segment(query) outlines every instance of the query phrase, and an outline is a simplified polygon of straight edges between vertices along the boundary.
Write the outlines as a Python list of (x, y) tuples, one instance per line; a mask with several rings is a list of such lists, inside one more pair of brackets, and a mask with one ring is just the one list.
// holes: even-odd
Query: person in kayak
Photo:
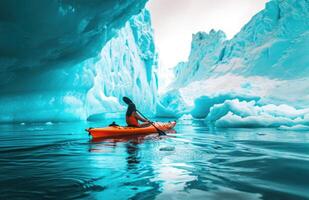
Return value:
[[(137, 111), (136, 107), (134, 103), (130, 101), (126, 102), (128, 105), (126, 113), (126, 121), (128, 126), (135, 127), (145, 127), (150, 125), (150, 122), (144, 118), (139, 115)], [(145, 122), (141, 124), (137, 121), (140, 121)]]

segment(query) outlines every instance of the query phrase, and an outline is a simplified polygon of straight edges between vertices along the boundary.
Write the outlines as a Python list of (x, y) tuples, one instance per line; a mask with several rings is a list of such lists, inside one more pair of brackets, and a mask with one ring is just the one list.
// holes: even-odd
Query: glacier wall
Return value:
[(120, 30), (117, 35), (106, 44), (101, 51), (100, 58), (94, 65), (96, 73), (94, 79), (94, 83), (91, 89), (87, 92), (86, 103), (87, 115), (89, 119), (93, 119), (107, 114), (114, 117), (123, 116), (124, 106), (121, 100), (123, 96), (128, 96), (133, 100), (140, 110), (151, 115), (155, 112), (155, 105), (157, 98), (157, 87), (158, 89), (156, 69), (157, 71), (157, 55), (155, 49), (150, 14), (147, 10), (143, 10), (140, 14), (129, 20), (125, 27)]
[[(153, 112), (157, 86), (156, 75), (157, 56), (155, 52), (149, 13), (143, 9), (146, 1), (142, 0), (110, 1), (52, 1), (46, 2), (34, 0), (30, 1), (0, 1), (1, 8), (0, 21), (2, 26), (0, 40), (0, 122), (57, 121), (66, 121), (92, 119), (105, 113), (112, 113), (124, 108), (117, 100), (123, 95), (131, 96), (138, 103), (147, 101), (147, 109), (149, 113)], [(140, 110), (146, 110), (144, 106)]]
[[(160, 109), (157, 115), (167, 117), (176, 117), (183, 114), (190, 114), (196, 118), (204, 118), (210, 123), (222, 127), (275, 127), (286, 126), (290, 127), (299, 125), (308, 126), (309, 88), (309, 59), (308, 55), (309, 49), (309, 0), (272, 0), (266, 4), (265, 9), (254, 16), (231, 40), (227, 40), (224, 32), (212, 30), (208, 33), (202, 32), (193, 35), (190, 55), (187, 62), (181, 62), (173, 69), (176, 79), (169, 87), (169, 91), (162, 97), (157, 105)], [(174, 101), (182, 102), (183, 106), (178, 109), (174, 109)], [(169, 99), (176, 90), (177, 97), (173, 102)], [(282, 110), (287, 112), (284, 116), (276, 114)], [(264, 106), (273, 108), (277, 112), (271, 112)], [(295, 109), (295, 115), (287, 111)], [(175, 112), (166, 112), (173, 108)], [(249, 109), (253, 112), (245, 112)]]

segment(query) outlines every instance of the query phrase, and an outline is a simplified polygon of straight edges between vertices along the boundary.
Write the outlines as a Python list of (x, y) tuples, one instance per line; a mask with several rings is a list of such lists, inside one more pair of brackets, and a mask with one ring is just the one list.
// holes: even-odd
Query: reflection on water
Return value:
[(309, 199), (308, 189), (309, 185), (309, 132), (280, 131), (272, 129), (210, 129), (201, 121), (182, 121), (176, 127), (177, 133), (172, 133), (167, 136), (160, 137), (156, 134), (130, 137), (99, 140), (91, 140), (83, 129), (90, 126), (98, 126), (98, 124), (70, 123), (48, 125), (42, 124), (22, 125), (0, 125), (0, 199), (238, 199)]

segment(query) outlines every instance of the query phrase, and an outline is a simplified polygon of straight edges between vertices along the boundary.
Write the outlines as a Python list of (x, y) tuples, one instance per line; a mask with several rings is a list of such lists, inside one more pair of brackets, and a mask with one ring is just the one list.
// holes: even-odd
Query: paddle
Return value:
[[(158, 128), (159, 127), (155, 126), (155, 124), (143, 115), (140, 111), (136, 110), (143, 118), (150, 122), (151, 125), (156, 129), (160, 136), (162, 135), (166, 135), (166, 133)], [(127, 97), (123, 97), (123, 100), (127, 105), (132, 104), (134, 103)]]
[(144, 116), (140, 111), (136, 110), (140, 115), (148, 121), (149, 121), (152, 126), (157, 130), (160, 136), (165, 135), (167, 134), (162, 130), (161, 130), (156, 126), (155, 125), (155, 124)]

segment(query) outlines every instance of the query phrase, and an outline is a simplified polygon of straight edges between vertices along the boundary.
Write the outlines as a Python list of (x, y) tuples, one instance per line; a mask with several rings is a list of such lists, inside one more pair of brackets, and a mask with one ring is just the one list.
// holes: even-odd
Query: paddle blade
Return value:
[(154, 128), (155, 127), (160, 137), (161, 136), (166, 135), (166, 133), (155, 126), (154, 125), (153, 123)]
[(167, 134), (166, 133), (160, 130), (158, 130), (159, 136), (163, 136)]

